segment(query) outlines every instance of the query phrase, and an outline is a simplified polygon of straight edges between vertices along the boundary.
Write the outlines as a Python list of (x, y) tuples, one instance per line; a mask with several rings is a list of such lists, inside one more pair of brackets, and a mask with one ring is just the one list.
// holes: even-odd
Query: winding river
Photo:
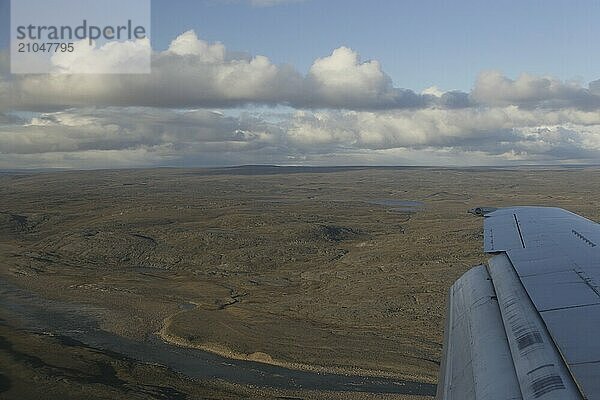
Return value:
[(104, 330), (99, 327), (99, 322), (107, 310), (79, 304), (73, 304), (44, 299), (38, 295), (20, 288), (6, 281), (0, 279), (0, 307), (19, 318), (23, 328), (36, 332), (52, 333), (64, 341), (76, 341), (86, 346), (108, 352), (114, 352), (141, 362), (159, 364), (192, 378), (205, 379), (219, 379), (238, 384), (287, 390), (347, 391), (356, 392), (435, 395), (436, 386), (432, 384), (386, 378), (351, 376), (294, 370), (258, 362), (234, 360), (197, 349), (174, 346), (164, 342), (154, 335), (144, 341), (135, 341)]

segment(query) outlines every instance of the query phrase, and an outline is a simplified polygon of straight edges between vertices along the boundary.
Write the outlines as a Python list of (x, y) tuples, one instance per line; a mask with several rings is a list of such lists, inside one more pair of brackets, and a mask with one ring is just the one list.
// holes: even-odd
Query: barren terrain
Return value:
[[(306, 168), (244, 167), (212, 170), (171, 169), (0, 174), (0, 280), (51, 303), (76, 305), (83, 315), (93, 315), (102, 330), (134, 342), (160, 340), (174, 346), (204, 350), (234, 359), (254, 361), (304, 371), (386, 378), (435, 384), (441, 355), (447, 289), (465, 270), (487, 259), (482, 252), (482, 220), (465, 212), (475, 206), (544, 205), (563, 207), (594, 220), (599, 220), (600, 168), (472, 169), (393, 168)], [(65, 338), (21, 322), (18, 309), (0, 301), (0, 393), (10, 399), (44, 388), (47, 398), (132, 398), (132, 393), (140, 398), (262, 398), (281, 395), (277, 390), (191, 377), (180, 371), (94, 348)], [(303, 398), (324, 398), (327, 387), (316, 390), (287, 391), (285, 395)], [(364, 398), (364, 393), (345, 394), (327, 393), (327, 397)], [(386, 394), (379, 398), (411, 398), (401, 394)]]

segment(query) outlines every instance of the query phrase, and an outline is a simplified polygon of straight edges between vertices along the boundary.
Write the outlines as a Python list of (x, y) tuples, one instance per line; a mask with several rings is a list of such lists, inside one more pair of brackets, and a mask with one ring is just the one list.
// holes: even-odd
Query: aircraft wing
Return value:
[(476, 213), (484, 216), (484, 251), (494, 255), (487, 264), (476, 267), (464, 274), (450, 289), (443, 356), (437, 394), (439, 400), (538, 399), (545, 400), (600, 399), (600, 225), (563, 209), (543, 207), (513, 207), (498, 209), (474, 209)]

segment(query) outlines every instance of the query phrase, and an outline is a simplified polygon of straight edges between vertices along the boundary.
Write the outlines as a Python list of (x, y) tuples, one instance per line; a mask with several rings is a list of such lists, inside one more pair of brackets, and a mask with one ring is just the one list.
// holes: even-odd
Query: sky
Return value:
[[(0, 169), (37, 168), (91, 168), (169, 166), (213, 166), (251, 164), (308, 165), (437, 165), (444, 166), (562, 164), (597, 164), (600, 159), (600, 38), (600, 1), (438, 1), (240, 0), (152, 1), (151, 41), (104, 48), (100, 45), (81, 56), (54, 60), (58, 74), (14, 75), (9, 73), (8, 43), (9, 1), (0, 0)], [(152, 71), (149, 75), (89, 74), (94, 68), (130, 64), (148, 46), (152, 52)]]
[(192, 28), (205, 40), (223, 42), (229, 49), (265, 55), (277, 63), (289, 63), (305, 73), (314, 59), (328, 54), (333, 49), (343, 45), (355, 49), (365, 59), (375, 59), (381, 62), (386, 71), (397, 85), (420, 91), (434, 84), (445, 89), (469, 90), (480, 71), (489, 69), (500, 70), (512, 76), (525, 72), (544, 75), (552, 75), (562, 79), (589, 81), (596, 79), (600, 60), (599, 43), (592, 38), (600, 37), (600, 3), (596, 1), (507, 1), (463, 0), (459, 1), (319, 0), (301, 1), (269, 7), (253, 7), (250, 1), (180, 1), (154, 0), (153, 5), (153, 45), (164, 50), (175, 36)]

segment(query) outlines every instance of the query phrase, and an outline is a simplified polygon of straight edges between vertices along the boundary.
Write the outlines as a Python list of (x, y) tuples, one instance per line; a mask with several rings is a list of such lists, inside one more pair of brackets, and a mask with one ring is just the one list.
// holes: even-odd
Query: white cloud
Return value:
[(308, 73), (311, 95), (330, 105), (341, 104), (351, 107), (361, 104), (369, 106), (377, 106), (382, 103), (394, 101), (395, 94), (391, 79), (382, 70), (378, 61), (361, 62), (358, 53), (347, 47), (341, 47), (334, 50), (330, 56), (318, 59), (314, 62)]
[(564, 82), (551, 77), (539, 77), (528, 74), (523, 74), (514, 80), (507, 77), (496, 71), (488, 71), (480, 74), (471, 95), (477, 102), (492, 105), (517, 105), (525, 107), (547, 107), (551, 108), (572, 107), (587, 109), (600, 107), (600, 97), (589, 90), (574, 82)]
[(199, 39), (194, 31), (190, 30), (180, 35), (172, 41), (166, 53), (171, 53), (180, 56), (196, 56), (198, 60), (204, 63), (221, 63), (225, 61), (225, 47), (220, 43), (210, 44)]
[(144, 108), (109, 108), (105, 109), (84, 109), (45, 113), (32, 118), (27, 123), (0, 126), (0, 154), (24, 154), (115, 150), (132, 150), (158, 146), (164, 150), (168, 148), (178, 154), (189, 149), (197, 149), (201, 146), (212, 151), (220, 151), (271, 145), (277, 132), (277, 128), (251, 116), (228, 117), (220, 113), (207, 110), (193, 110), (181, 111)]
[(377, 60), (362, 61), (356, 51), (344, 46), (335, 49), (330, 55), (315, 60), (305, 77), (289, 65), (275, 65), (265, 56), (243, 56), (228, 52), (223, 44), (203, 41), (193, 31), (187, 31), (173, 40), (166, 51), (153, 53), (151, 73), (146, 75), (97, 75), (92, 72), (112, 67), (116, 70), (127, 70), (128, 65), (133, 68), (150, 50), (148, 40), (107, 44), (101, 47), (79, 46), (75, 53), (58, 53), (52, 57), (55, 71), (71, 73), (91, 73), (84, 75), (41, 75), (0, 77), (0, 108), (48, 110), (59, 108), (95, 106), (210, 107), (232, 107), (250, 104), (283, 105), (307, 109), (326, 108), (359, 110), (418, 109), (429, 108), (456, 109), (483, 106), (503, 106), (514, 105), (525, 108), (544, 108), (551, 109), (570, 108), (589, 110), (600, 109), (600, 84), (593, 81), (588, 89), (575, 82), (565, 82), (549, 77), (538, 77), (525, 74), (513, 80), (495, 71), (481, 73), (471, 93), (456, 91), (443, 91), (433, 85), (419, 94), (407, 89), (397, 88)]
[[(566, 111), (547, 112), (536, 110), (521, 110), (514, 106), (499, 108), (447, 110), (437, 109), (428, 109), (413, 111), (359, 112), (353, 111), (329, 112), (316, 115), (304, 112), (298, 113), (291, 120), (291, 136), (296, 142), (308, 145), (312, 143), (346, 146), (368, 149), (412, 148), (426, 146), (492, 146), (499, 141), (514, 141), (516, 133), (549, 125), (580, 129), (584, 127), (600, 127), (600, 115), (594, 112)], [(582, 134), (582, 138), (593, 133), (587, 128), (587, 132)]]
[[(234, 117), (210, 110), (177, 110), (145, 108), (78, 109), (41, 114), (24, 123), (0, 126), (0, 152), (4, 161), (0, 166), (6, 168), (9, 159), (13, 167), (28, 167), (35, 158), (48, 167), (54, 161), (57, 166), (81, 167), (86, 157), (93, 157), (93, 166), (100, 166), (104, 153), (107, 161), (105, 168), (120, 159), (118, 165), (142, 166), (155, 165), (229, 165), (244, 163), (286, 163), (309, 162), (329, 165), (335, 160), (343, 164), (356, 160), (393, 164), (391, 154), (403, 155), (396, 163), (407, 160), (414, 164), (443, 163), (462, 164), (466, 162), (495, 164), (515, 161), (528, 162), (557, 162), (563, 160), (589, 162), (600, 158), (600, 117), (599, 113), (570, 110), (545, 111), (520, 109), (514, 106), (480, 109), (441, 109), (370, 111), (302, 111), (280, 114), (277, 122), (265, 120), (260, 114), (244, 113)], [(460, 159), (468, 155), (474, 158)]]
[(422, 91), (421, 94), (425, 95), (429, 95), (437, 97), (442, 97), (440, 96), (444, 95), (444, 91), (434, 85), (427, 88)]
[(55, 71), (71, 73), (90, 72), (86, 75), (47, 75), (13, 76), (9, 82), (3, 81), (1, 85), (10, 85), (11, 97), (7, 96), (8, 91), (0, 92), (0, 106), (16, 109), (30, 109), (37, 110), (72, 107), (99, 106), (209, 107), (238, 106), (248, 104), (289, 105), (301, 108), (333, 108), (366, 109), (415, 108), (442, 101), (434, 96), (423, 96), (406, 89), (395, 88), (377, 61), (361, 62), (358, 53), (346, 47), (335, 49), (331, 55), (316, 60), (307, 75), (303, 76), (289, 65), (275, 65), (265, 56), (244, 57), (228, 52), (222, 44), (203, 41), (192, 31), (187, 31), (173, 40), (167, 50), (153, 53), (151, 74), (134, 76), (122, 75), (96, 75), (91, 73), (113, 66), (115, 71), (126, 69), (128, 64), (134, 68), (137, 62), (148, 50), (148, 41), (112, 43), (100, 47), (78, 46), (77, 52), (54, 55), (53, 59)]
[[(586, 88), (577, 83), (525, 74), (513, 80), (497, 72), (482, 72), (470, 93), (442, 90), (433, 85), (420, 93), (395, 87), (377, 60), (362, 61), (358, 53), (347, 47), (340, 47), (327, 56), (315, 60), (305, 76), (290, 66), (273, 64), (266, 56), (242, 56), (228, 52), (222, 44), (203, 41), (191, 30), (174, 39), (166, 51), (154, 52), (152, 73), (148, 75), (116, 75), (74, 74), (15, 76), (2, 75), (8, 61), (0, 52), (0, 168), (29, 167), (91, 167), (169, 165), (229, 165), (246, 163), (383, 164), (494, 164), (514, 162), (591, 162), (600, 159), (600, 79)], [(55, 67), (65, 72), (92, 71), (95, 65), (121, 65), (137, 55), (135, 49), (148, 49), (148, 43), (131, 43), (89, 48), (87, 54), (55, 56)], [(249, 105), (246, 111), (215, 111)], [(284, 105), (288, 108), (257, 109), (256, 105), (263, 107)]]
[[(145, 38), (140, 40), (119, 42), (113, 41), (100, 46), (95, 42), (90, 46), (87, 40), (82, 40), (74, 43), (74, 52), (55, 52), (51, 58), (52, 66), (51, 73), (66, 74), (97, 74), (112, 71), (119, 74), (146, 73), (150, 72), (150, 66), (149, 62), (152, 50), (149, 39)], [(147, 68), (142, 66), (147, 65)]]
[[(302, 89), (302, 77), (291, 67), (274, 65), (264, 56), (229, 59), (222, 44), (210, 44), (197, 38), (192, 30), (177, 37), (166, 51), (154, 54), (151, 74), (125, 75), (38, 75), (16, 76), (2, 85), (10, 86), (9, 90), (0, 93), (0, 107), (16, 109), (45, 110), (56, 108), (95, 106), (140, 106), (173, 107), (224, 106), (257, 103), (275, 104), (292, 101)], [(113, 46), (90, 50), (83, 56), (86, 60), (80, 60), (78, 56), (64, 56), (55, 60), (59, 63), (56, 67), (66, 71), (75, 71), (92, 68), (94, 63), (110, 63), (120, 65), (130, 60), (130, 44), (115, 42)]]

